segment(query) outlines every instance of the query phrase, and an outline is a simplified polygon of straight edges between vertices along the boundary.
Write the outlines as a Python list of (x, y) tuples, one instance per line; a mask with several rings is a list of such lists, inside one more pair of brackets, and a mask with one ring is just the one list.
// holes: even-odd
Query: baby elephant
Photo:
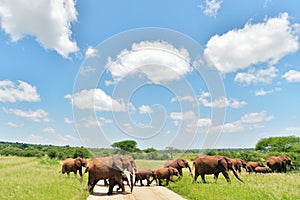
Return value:
[(271, 168), (267, 167), (261, 167), (259, 166), (255, 168), (254, 171), (254, 172), (259, 173), (272, 173), (273, 172)]
[(173, 174), (174, 175), (178, 177), (180, 177), (180, 175), (177, 169), (172, 167), (165, 168), (163, 167), (161, 168), (159, 168), (154, 171), (155, 180), (156, 179), (158, 179), (159, 185), (160, 186), (162, 186), (162, 180), (165, 179), (166, 179), (166, 187), (169, 183), (169, 181), (175, 182), (173, 178)]
[[(135, 180), (135, 184), (134, 184), (135, 186), (136, 182), (140, 181), (140, 185), (143, 186), (145, 185), (143, 183), (142, 180), (145, 180), (146, 178), (147, 182), (147, 186), (151, 186), (150, 185), (155, 178), (154, 177), (154, 171), (153, 171), (150, 169), (138, 169), (135, 174), (136, 175)], [(150, 182), (150, 178), (153, 177), (153, 178)]]

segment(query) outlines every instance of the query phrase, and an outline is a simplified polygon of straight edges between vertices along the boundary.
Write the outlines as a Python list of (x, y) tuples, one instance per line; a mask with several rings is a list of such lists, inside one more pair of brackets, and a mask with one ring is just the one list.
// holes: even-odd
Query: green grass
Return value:
[(73, 176), (73, 172), (68, 178), (67, 175), (61, 175), (58, 173), (61, 168), (60, 162), (56, 160), (16, 157), (0, 157), (0, 199), (15, 200), (23, 199), (26, 200), (36, 200), (34, 199), (43, 200), (55, 199), (68, 200), (72, 199), (77, 200), (86, 199), (89, 194), (85, 189), (87, 181), (87, 177), (85, 174), (83, 183), (81, 185), (78, 179)]
[(164, 167), (163, 166), (166, 161), (162, 160), (135, 160), (136, 164), (138, 169), (146, 169), (146, 168), (154, 170), (155, 169), (160, 167)]
[(237, 200), (258, 199), (273, 199), (271, 200), (280, 199), (289, 199), (293, 200), (296, 199), (300, 199), (300, 172), (296, 173), (278, 174), (279, 173), (271, 174), (247, 174), (244, 172), (241, 176), (245, 183), (239, 182), (230, 171), (232, 184), (228, 184), (222, 174), (219, 175), (218, 183), (214, 183), (213, 175), (206, 175), (207, 184), (203, 184), (199, 176), (196, 184), (192, 184), (192, 177), (188, 175), (187, 171), (184, 171), (184, 175), (181, 180), (175, 183), (170, 183), (168, 188), (183, 196), (184, 198), (196, 200), (199, 199), (203, 200), (207, 199), (220, 200), (228, 199), (232, 200), (239, 199)]

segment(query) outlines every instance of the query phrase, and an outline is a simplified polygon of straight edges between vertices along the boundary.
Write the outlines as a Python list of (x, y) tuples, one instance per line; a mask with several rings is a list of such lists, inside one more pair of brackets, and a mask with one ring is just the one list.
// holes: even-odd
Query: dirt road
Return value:
[(134, 187), (133, 191), (134, 192), (130, 193), (130, 189), (127, 185), (125, 188), (126, 192), (124, 194), (120, 192), (115, 192), (110, 196), (105, 195), (108, 191), (108, 187), (103, 186), (103, 183), (99, 181), (99, 183), (95, 186), (93, 195), (91, 195), (86, 199), (89, 200), (104, 200), (108, 199), (123, 200), (154, 200), (152, 199), (159, 200), (181, 200), (185, 199), (183, 198), (179, 195), (171, 191), (164, 187), (160, 186), (156, 186), (155, 182), (150, 186), (146, 186), (142, 187), (138, 185)]

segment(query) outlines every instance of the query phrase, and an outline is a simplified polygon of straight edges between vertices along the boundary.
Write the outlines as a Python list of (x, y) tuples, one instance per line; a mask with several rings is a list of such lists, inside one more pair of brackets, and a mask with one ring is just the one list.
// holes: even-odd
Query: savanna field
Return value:
[[(85, 173), (82, 185), (78, 180), (79, 176), (75, 178), (72, 172), (70, 177), (58, 174), (61, 168), (61, 161), (56, 159), (42, 158), (30, 158), (10, 156), (0, 156), (0, 199), (10, 200), (21, 199), (28, 200), (37, 199), (41, 200), (45, 199), (63, 199), (67, 200), (72, 199), (86, 199), (89, 194), (86, 189), (87, 176)], [(264, 174), (249, 174), (243, 171), (240, 176), (244, 180), (244, 184), (240, 182), (233, 176), (232, 172), (230, 172), (232, 183), (229, 185), (220, 173), (218, 182), (214, 184), (213, 175), (206, 175), (207, 184), (202, 184), (199, 176), (196, 184), (192, 184), (192, 177), (188, 175), (188, 171), (184, 168), (184, 175), (181, 180), (175, 183), (170, 183), (168, 188), (188, 199), (279, 199), (300, 199), (300, 171), (290, 171), (286, 174), (282, 173)], [(164, 164), (165, 160), (136, 160), (138, 168), (149, 168), (153, 169)], [(191, 165), (193, 163), (189, 160)]]

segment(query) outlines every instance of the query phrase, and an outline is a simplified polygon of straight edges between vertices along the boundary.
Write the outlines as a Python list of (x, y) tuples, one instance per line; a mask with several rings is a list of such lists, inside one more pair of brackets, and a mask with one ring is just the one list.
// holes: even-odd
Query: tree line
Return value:
[(112, 148), (91, 148), (64, 146), (33, 144), (5, 142), (0, 142), (0, 155), (9, 156), (41, 157), (45, 156), (61, 160), (68, 158), (74, 158), (78, 157), (90, 158), (96, 156), (110, 156), (116, 154), (130, 154), (136, 159), (159, 160), (169, 160), (181, 156), (189, 160), (193, 160), (195, 156), (199, 154), (216, 155), (222, 155), (233, 158), (237, 157), (247, 161), (264, 161), (270, 155), (277, 155), (284, 154), (290, 157), (296, 165), (300, 166), (300, 137), (290, 136), (286, 137), (274, 137), (264, 138), (258, 141), (255, 148), (241, 149), (212, 149), (202, 150), (196, 149), (182, 150), (171, 147), (167, 147), (163, 150), (158, 150), (152, 147), (142, 150), (137, 147), (137, 142), (133, 140), (127, 140), (116, 142), (111, 145)]

